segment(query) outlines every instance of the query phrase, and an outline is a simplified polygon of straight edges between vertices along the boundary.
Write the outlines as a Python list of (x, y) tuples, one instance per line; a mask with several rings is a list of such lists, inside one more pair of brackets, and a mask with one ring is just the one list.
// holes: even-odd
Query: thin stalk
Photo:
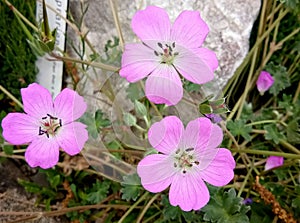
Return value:
[(240, 188), (239, 189), (239, 193), (238, 191), (237, 197), (240, 197), (242, 193), (243, 192), (249, 178), (253, 170), (253, 166), (252, 165), (249, 172), (248, 170), (248, 172)]
[(299, 80), (297, 89), (293, 98), (293, 103), (294, 105), (299, 98), (300, 90), (300, 82)]
[[(89, 61), (85, 61), (78, 59), (69, 57), (65, 57), (57, 55), (52, 54), (53, 57), (59, 60), (72, 62), (77, 63), (86, 64), (84, 65), (94, 66), (92, 67), (103, 69), (108, 71), (117, 72), (119, 71), (119, 68), (99, 62)], [(50, 61), (54, 59), (49, 59)]]
[(142, 196), (132, 205), (131, 206), (128, 210), (122, 217), (118, 222), (118, 223), (122, 223), (129, 214), (136, 208), (138, 204), (146, 198), (149, 194), (149, 192), (146, 192), (142, 195), (144, 196)]
[(251, 86), (250, 85), (252, 76), (254, 72), (255, 67), (258, 53), (258, 47), (254, 52), (252, 59), (252, 60), (249, 73), (248, 75), (245, 89), (241, 97), (240, 108), (239, 106), (238, 112), (236, 116), (236, 119), (239, 119), (241, 115), (243, 108), (244, 103), (245, 103), (248, 92)]
[(5, 0), (4, 1), (12, 11), (24, 21), (27, 25), (31, 27), (34, 31), (39, 32), (38, 28), (33, 24), (16, 9), (9, 1)]
[[(78, 36), (79, 34), (80, 38), (84, 39), (87, 44), (94, 54), (97, 53), (93, 46), (87, 38), (87, 36), (86, 38), (87, 33), (83, 33), (70, 21), (64, 17), (54, 8), (51, 5), (47, 4), (46, 3), (47, 8), (48, 8), (52, 11), (67, 23), (77, 34)], [(43, 0), (37, 0), (40, 2)]]
[(20, 107), (23, 109), (23, 106), (21, 102), (8, 91), (1, 85), (0, 86), (0, 90), (4, 93), (12, 100)]
[(297, 153), (295, 154), (300, 154), (300, 150), (295, 147), (286, 141), (284, 140), (279, 140), (279, 143), (287, 149), (291, 151), (292, 152)]
[[(160, 112), (157, 108), (155, 104), (153, 102), (149, 101), (149, 103), (150, 103), (152, 107), (160, 118), (162, 119), (163, 117)], [(139, 81), (139, 83), (144, 91), (145, 88), (144, 85), (142, 81)]]
[(117, 10), (116, 9), (115, 1), (113, 0), (109, 0), (110, 5), (114, 20), (114, 21), (118, 35), (119, 36), (120, 44), (122, 51), (124, 51), (124, 41), (122, 33), (119, 19)]
[(262, 124), (271, 123), (276, 123), (280, 121), (278, 120), (263, 120), (261, 121), (254, 122), (247, 124), (246, 125), (246, 126), (250, 126)]
[(259, 37), (252, 48), (249, 52), (246, 57), (242, 63), (237, 69), (234, 75), (230, 80), (226, 86), (224, 88), (224, 92), (227, 92), (235, 78), (238, 78), (249, 62), (254, 52), (264, 40), (272, 31), (275, 27), (278, 22), (280, 22), (283, 18), (289, 11), (287, 8), (282, 14), (278, 16), (278, 17), (275, 21), (269, 28), (269, 29), (264, 32), (261, 37)]
[(229, 149), (233, 152), (242, 153), (254, 154), (258, 155), (275, 156), (281, 156), (286, 158), (295, 159), (300, 159), (300, 154), (294, 154), (281, 152), (269, 151), (260, 150), (246, 149), (238, 150), (240, 149)]
[(158, 192), (157, 194), (153, 196), (142, 211), (138, 217), (137, 221), (135, 222), (139, 223), (141, 222), (145, 214), (151, 205), (160, 195)]

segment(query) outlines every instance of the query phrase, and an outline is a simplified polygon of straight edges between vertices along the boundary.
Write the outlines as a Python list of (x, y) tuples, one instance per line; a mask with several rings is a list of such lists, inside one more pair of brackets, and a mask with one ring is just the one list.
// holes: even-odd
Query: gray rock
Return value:
[[(114, 1), (117, 8), (125, 43), (133, 42), (136, 38), (130, 27), (131, 20), (134, 14), (137, 10), (142, 9), (149, 5), (155, 5), (166, 9), (172, 21), (177, 17), (182, 10), (199, 10), (201, 16), (206, 22), (210, 28), (210, 32), (204, 44), (204, 46), (216, 52), (219, 62), (219, 67), (216, 72), (216, 78), (215, 83), (221, 91), (236, 69), (241, 63), (245, 57), (249, 49), (249, 37), (254, 22), (257, 17), (260, 8), (261, 0), (191, 0), (187, 1), (171, 0), (166, 1), (156, 0), (120, 0)], [(108, 0), (85, 0), (85, 4), (90, 5), (85, 18), (85, 25), (89, 32), (88, 37), (99, 52), (103, 52), (104, 45), (108, 40), (117, 35), (111, 10), (110, 5)], [(79, 0), (71, 0), (70, 6), (72, 11), (78, 11)]]

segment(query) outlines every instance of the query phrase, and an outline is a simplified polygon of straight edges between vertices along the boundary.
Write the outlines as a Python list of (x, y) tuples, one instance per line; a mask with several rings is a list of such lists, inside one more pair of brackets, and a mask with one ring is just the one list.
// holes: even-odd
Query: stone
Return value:
[[(191, 0), (187, 1), (173, 0), (166, 1), (156, 0), (118, 0), (114, 0), (117, 9), (123, 35), (125, 43), (138, 41), (130, 27), (131, 20), (136, 11), (144, 8), (149, 5), (155, 5), (166, 9), (172, 21), (178, 16), (181, 11), (186, 10), (198, 10), (201, 16), (206, 22), (210, 28), (210, 32), (207, 37), (204, 46), (214, 51), (217, 55), (219, 62), (219, 67), (216, 72), (215, 86), (216, 84), (221, 92), (221, 90), (234, 73), (237, 67), (241, 64), (249, 49), (249, 39), (253, 24), (256, 19), (260, 9), (261, 0)], [(88, 38), (99, 52), (103, 52), (104, 45), (108, 40), (117, 35), (109, 0), (85, 0), (85, 4), (89, 6), (84, 22), (86, 29), (89, 30)], [(70, 0), (70, 7), (78, 16), (79, 0)]]

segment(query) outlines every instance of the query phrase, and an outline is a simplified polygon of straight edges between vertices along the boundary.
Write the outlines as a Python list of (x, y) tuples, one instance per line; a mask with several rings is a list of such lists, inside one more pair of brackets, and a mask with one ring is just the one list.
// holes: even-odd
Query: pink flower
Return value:
[(267, 91), (271, 86), (272, 86), (274, 82), (274, 78), (270, 75), (271, 74), (265, 71), (261, 71), (261, 72), (258, 78), (256, 83), (258, 91), (259, 91), (262, 96), (266, 90)]
[(284, 161), (284, 158), (280, 156), (271, 156), (267, 158), (265, 166), (265, 171), (268, 170), (272, 169), (276, 167), (282, 166)]
[(31, 167), (39, 166), (44, 169), (52, 167), (58, 162), (59, 156), (59, 147), (70, 155), (79, 154), (88, 138), (88, 134), (85, 125), (79, 122), (73, 122), (85, 113), (87, 106), (83, 98), (74, 91), (66, 88), (57, 96), (53, 102), (50, 92), (40, 85), (34, 83), (25, 88), (21, 89), (21, 92), (25, 113), (10, 113), (2, 120), (3, 136), (9, 143), (17, 145), (26, 144), (30, 143), (25, 152), (25, 159)]
[(179, 205), (183, 211), (198, 210), (207, 204), (209, 200), (209, 192), (207, 187), (204, 182), (205, 181), (215, 186), (223, 186), (229, 183), (233, 179), (234, 173), (235, 162), (230, 151), (224, 148), (217, 148), (223, 138), (222, 129), (207, 118), (199, 118), (189, 122), (185, 129), (181, 121), (175, 116), (168, 116), (151, 126), (148, 133), (149, 141), (152, 146), (161, 153), (149, 155), (142, 159), (137, 167), (137, 172), (141, 179), (142, 184), (145, 189), (154, 193), (160, 192), (170, 186), (169, 196), (170, 204), (174, 206)]
[(154, 103), (161, 104), (174, 105), (178, 103), (183, 95), (183, 89), (180, 75), (192, 82), (198, 84), (202, 84), (212, 80), (214, 78), (213, 71), (218, 67), (218, 63), (215, 53), (207, 49), (201, 47), (209, 31), (209, 29), (205, 22), (202, 20), (198, 11), (184, 11), (178, 16), (173, 25), (171, 23), (167, 13), (164, 9), (153, 6), (149, 6), (144, 10), (138, 11), (133, 17), (131, 25), (134, 32), (141, 39), (142, 43), (138, 43), (126, 44), (122, 59), (122, 67), (119, 74), (130, 82), (136, 82), (144, 78), (149, 75), (145, 84), (145, 90), (147, 98)]

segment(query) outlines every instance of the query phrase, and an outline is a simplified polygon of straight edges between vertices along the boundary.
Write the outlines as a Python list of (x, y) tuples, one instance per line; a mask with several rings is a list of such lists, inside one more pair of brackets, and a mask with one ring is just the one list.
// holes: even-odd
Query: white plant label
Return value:
[[(48, 53), (42, 57), (39, 57), (36, 62), (36, 65), (38, 69), (37, 82), (49, 90), (52, 96), (53, 97), (57, 96), (60, 92), (62, 87), (63, 69), (63, 62), (50, 60), (48, 59), (54, 59)], [(68, 0), (45, 0), (46, 4), (50, 7), (47, 7), (47, 12), (50, 29), (51, 31), (57, 28), (55, 47), (63, 50), (65, 49), (65, 43), (66, 21), (62, 18), (66, 18), (68, 4)], [(38, 22), (42, 21), (43, 17), (43, 5), (41, 1), (37, 0), (36, 13), (36, 18)], [(61, 52), (55, 51), (56, 54), (61, 55)]]

